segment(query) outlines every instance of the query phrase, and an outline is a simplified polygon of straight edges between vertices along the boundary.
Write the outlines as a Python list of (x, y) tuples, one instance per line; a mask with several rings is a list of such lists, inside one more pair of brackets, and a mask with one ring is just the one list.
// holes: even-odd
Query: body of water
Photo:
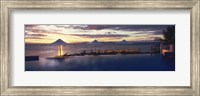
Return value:
[[(38, 56), (41, 58), (37, 61), (26, 61), (25, 64), (25, 71), (175, 71), (175, 61), (172, 59), (168, 59), (164, 58), (159, 54), (149, 55), (151, 54), (130, 54), (125, 55), (121, 54), (115, 55), (101, 55), (95, 56), (91, 55), (79, 56), (72, 56), (65, 59), (45, 59), (48, 57), (52, 57), (57, 55), (57, 46), (53, 46), (40, 44), (26, 44), (25, 47), (25, 55), (28, 56)], [(136, 49), (140, 49), (142, 53), (143, 52), (148, 52), (151, 50), (151, 46), (154, 46), (159, 44), (157, 43), (139, 43), (135, 44), (124, 45), (114, 44), (101, 44), (97, 45), (81, 44), (70, 44), (63, 46), (63, 53), (70, 53), (68, 54), (74, 53), (81, 52), (84, 50), (89, 51), (93, 50), (96, 46), (96, 50), (109, 50)]]
[[(121, 50), (128, 49), (126, 50), (135, 49), (140, 49), (142, 53), (143, 52), (150, 52), (151, 48), (151, 46), (155, 46), (159, 44), (160, 43), (137, 43), (135, 44), (131, 44), (127, 45), (123, 44), (100, 44), (96, 45), (88, 44), (73, 44), (63, 45), (63, 53), (67, 53), (72, 54), (72, 53), (83, 52), (81, 51), (85, 50), (89, 52), (92, 50)], [(59, 46), (53, 46), (46, 44), (26, 44), (25, 47), (25, 55), (28, 56), (40, 56), (40, 58), (43, 58), (55, 56), (57, 55), (57, 49), (58, 51), (57, 47)]]

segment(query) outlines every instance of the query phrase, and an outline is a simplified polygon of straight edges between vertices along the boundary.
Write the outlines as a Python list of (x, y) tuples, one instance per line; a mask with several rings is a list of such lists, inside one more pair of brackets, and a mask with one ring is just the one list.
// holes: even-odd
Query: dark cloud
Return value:
[(44, 36), (48, 36), (47, 35), (43, 34), (36, 34), (38, 33), (34, 34), (25, 33), (25, 36), (40, 36), (38, 37), (42, 36), (40, 37)]
[[(120, 39), (132, 36), (135, 37), (139, 37), (143, 38), (146, 37), (146, 39), (156, 38), (155, 37), (155, 36), (162, 35), (163, 30), (167, 30), (165, 29), (170, 26), (176, 26), (174, 25), (80, 25), (76, 24), (74, 25), (25, 25), (25, 38), (36, 39), (42, 39), (47, 38), (51, 35), (55, 35), (53, 34), (60, 36), (60, 35), (65, 36), (74, 36), (86, 38), (105, 38), (106, 40), (111, 39), (109, 40), (116, 39)], [(63, 32), (63, 29), (61, 28), (65, 28), (67, 33), (69, 28), (76, 29), (78, 30), (71, 30), (74, 32), (71, 34), (69, 34), (71, 31), (67, 34), (65, 33), (61, 33)], [(103, 31), (99, 31), (104, 33), (90, 34), (90, 32), (96, 32), (94, 33), (98, 32), (98, 30), (105, 30)], [(121, 34), (118, 34), (124, 31), (132, 32), (130, 33), (125, 32)], [(105, 32), (106, 30), (107, 29), (110, 31)], [(45, 26), (49, 26), (50, 27), (45, 27)], [(80, 34), (75, 34), (78, 33)], [(119, 32), (120, 30), (121, 32)], [(62, 32), (61, 31), (62, 29)], [(87, 34), (84, 34), (85, 33)]]
[(118, 38), (129, 37), (129, 35), (119, 34), (113, 34), (109, 35), (105, 34), (99, 34), (95, 35), (87, 34), (70, 34), (71, 36), (75, 36), (87, 38)]
[(116, 32), (105, 32), (105, 34), (111, 35), (112, 34), (116, 34)]
[(30, 24), (26, 25), (25, 24), (25, 28), (33, 28), (39, 26), (37, 25), (31, 25), (33, 24), (29, 25)]
[(163, 33), (163, 31), (159, 30), (160, 31), (156, 31), (151, 34), (155, 35), (162, 35)]
[(41, 29), (40, 29), (29, 29), (28, 31), (36, 33), (43, 33), (48, 31)]
[(90, 30), (101, 30), (105, 29), (118, 30), (133, 31), (150, 31), (157, 30), (161, 30), (165, 29), (170, 26), (176, 26), (174, 25), (87, 25), (83, 26), (79, 25), (81, 26), (72, 27), (75, 29)]

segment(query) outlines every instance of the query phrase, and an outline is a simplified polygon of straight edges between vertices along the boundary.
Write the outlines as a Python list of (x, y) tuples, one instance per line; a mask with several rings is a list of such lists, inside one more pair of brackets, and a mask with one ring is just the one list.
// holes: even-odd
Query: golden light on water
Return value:
[(64, 46), (60, 45), (58, 47), (58, 52), (57, 53), (59, 57), (63, 55), (63, 47)]

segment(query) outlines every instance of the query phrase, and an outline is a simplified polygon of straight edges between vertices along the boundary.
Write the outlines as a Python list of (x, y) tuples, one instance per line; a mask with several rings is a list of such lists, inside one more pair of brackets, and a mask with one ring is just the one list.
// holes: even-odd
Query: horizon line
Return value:
[[(143, 40), (141, 41), (126, 41), (129, 42), (158, 42), (160, 41), (152, 40), (146, 40), (148, 41)], [(25, 44), (50, 44), (54, 42), (48, 43), (35, 43), (29, 42), (25, 42)], [(99, 42), (104, 43), (111, 43), (122, 42), (120, 41), (107, 41), (109, 42), (102, 41), (104, 42), (99, 41)], [(89, 42), (78, 42), (68, 43), (66, 42), (64, 43), (71, 44), (84, 43), (91, 43)], [(92, 42), (92, 41), (91, 40), (91, 42)]]

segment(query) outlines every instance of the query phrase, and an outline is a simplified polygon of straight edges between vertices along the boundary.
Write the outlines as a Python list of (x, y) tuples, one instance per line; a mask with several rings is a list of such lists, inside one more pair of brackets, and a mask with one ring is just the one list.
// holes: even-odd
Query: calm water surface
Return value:
[[(57, 52), (57, 46), (41, 45), (26, 45), (25, 55), (27, 56), (36, 55), (40, 56), (40, 59), (37, 61), (26, 61), (25, 64), (25, 71), (175, 71), (175, 61), (170, 59), (164, 59), (160, 54), (156, 54), (151, 56), (150, 54), (137, 54), (121, 55), (123, 54), (115, 55), (101, 55), (95, 56), (91, 55), (79, 56), (67, 57), (69, 58), (59, 60), (53, 59), (45, 59), (48, 57), (54, 56)], [(120, 49), (130, 49), (137, 48), (141, 49), (142, 52), (149, 52), (150, 50), (150, 46), (153, 44), (147, 44), (129, 45), (123, 46), (125, 45), (112, 45), (108, 44), (110, 45), (97, 45), (97, 50), (104, 50), (113, 49), (111, 50)], [(94, 50), (94, 46), (92, 45), (83, 45), (79, 44), (81, 45), (68, 45), (64, 46), (64, 50), (63, 48), (64, 53), (71, 53), (80, 52), (83, 50)]]

